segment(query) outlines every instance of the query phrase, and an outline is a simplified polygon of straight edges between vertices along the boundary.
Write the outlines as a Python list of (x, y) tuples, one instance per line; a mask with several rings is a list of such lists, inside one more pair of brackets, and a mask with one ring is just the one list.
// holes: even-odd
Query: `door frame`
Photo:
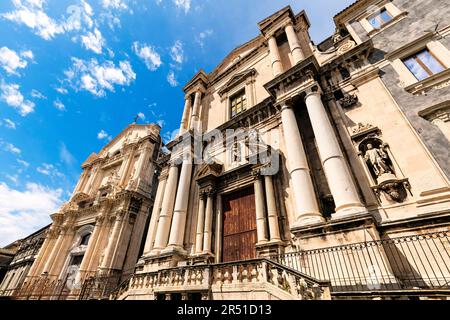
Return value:
[[(252, 188), (254, 191), (254, 184), (252, 180), (243, 184), (238, 187), (233, 189), (220, 192), (217, 193), (216, 203), (217, 205), (216, 225), (215, 240), (215, 263), (222, 263), (223, 253), (223, 219), (224, 215), (223, 204), (223, 198), (231, 194), (239, 192), (241, 190)], [(256, 218), (256, 211), (255, 213), (255, 220)]]

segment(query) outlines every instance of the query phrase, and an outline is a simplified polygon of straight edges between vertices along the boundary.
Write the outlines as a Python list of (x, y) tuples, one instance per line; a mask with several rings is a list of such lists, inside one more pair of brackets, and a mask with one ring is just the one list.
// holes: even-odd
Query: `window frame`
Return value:
[[(418, 81), (422, 81), (427, 79), (440, 73), (441, 72), (445, 71), (447, 68), (443, 62), (427, 47), (421, 49), (410, 55), (405, 58), (401, 59), (402, 62), (409, 71)], [(423, 53), (424, 52), (428, 52), (431, 57), (441, 66), (443, 70), (439, 71), (440, 72), (435, 73), (431, 70), (429, 66), (426, 65), (422, 59), (420, 59), (419, 54)], [(413, 71), (407, 66), (406, 61), (410, 60), (411, 59), (412, 59), (416, 61), (416, 62), (428, 75), (427, 77), (423, 79), (419, 79)]]
[[(390, 23), (394, 18), (394, 17), (387, 9), (385, 5), (379, 12), (377, 12), (366, 18), (367, 20), (372, 26), (375, 30), (379, 30), (381, 29), (386, 25)], [(382, 15), (384, 11), (390, 18), (387, 22), (382, 19)], [(379, 23), (379, 26), (376, 26), (371, 23), (371, 20), (374, 19)]]
[[(230, 96), (229, 101), (229, 119), (233, 119), (243, 112), (247, 110), (248, 108), (248, 102), (247, 93), (245, 88), (241, 88), (241, 89), (237, 91), (237, 92)], [(233, 108), (234, 110), (233, 102), (237, 100), (237, 99), (241, 99), (240, 102), (242, 105), (240, 111), (233, 115)], [(239, 102), (236, 102), (236, 106), (239, 103)], [(241, 98), (244, 97), (244, 99)]]

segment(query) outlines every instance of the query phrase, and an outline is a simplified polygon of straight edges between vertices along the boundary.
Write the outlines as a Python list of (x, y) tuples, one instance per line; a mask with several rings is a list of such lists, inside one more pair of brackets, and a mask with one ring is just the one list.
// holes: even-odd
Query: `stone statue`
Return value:
[(389, 165), (388, 164), (388, 155), (380, 148), (374, 148), (372, 144), (367, 144), (367, 150), (365, 154), (365, 160), (370, 162), (373, 168), (375, 175), (378, 177), (386, 173), (393, 173)]

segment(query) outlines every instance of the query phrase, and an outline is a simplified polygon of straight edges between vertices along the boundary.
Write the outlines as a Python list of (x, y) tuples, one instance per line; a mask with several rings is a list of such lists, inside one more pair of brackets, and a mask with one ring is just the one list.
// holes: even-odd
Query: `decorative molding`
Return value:
[(231, 90), (238, 85), (242, 83), (251, 77), (254, 77), (257, 73), (256, 69), (252, 68), (236, 74), (218, 91), (218, 93), (221, 98), (225, 96), (227, 92)]
[(357, 95), (350, 94), (346, 94), (344, 97), (344, 98), (337, 100), (344, 109), (352, 107), (358, 104), (359, 100)]

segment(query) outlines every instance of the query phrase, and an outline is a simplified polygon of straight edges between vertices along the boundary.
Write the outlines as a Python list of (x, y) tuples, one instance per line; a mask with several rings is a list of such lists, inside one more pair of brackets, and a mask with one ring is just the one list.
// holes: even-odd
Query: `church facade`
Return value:
[(51, 216), (53, 222), (29, 272), (23, 283), (12, 295), (17, 299), (103, 299), (124, 280), (130, 277), (141, 251), (141, 245), (154, 200), (158, 171), (156, 162), (161, 146), (160, 127), (156, 125), (143, 125), (131, 124), (98, 153), (92, 153), (82, 165), (83, 171), (70, 200), (61, 207), (59, 211)]
[(179, 136), (167, 145), (171, 153), (159, 156), (162, 169), (144, 249), (133, 276), (112, 295), (116, 299), (310, 299), (448, 297), (450, 293), (450, 234), (449, 230), (450, 198), (450, 26), (445, 23), (450, 9), (441, 1), (359, 0), (335, 16), (336, 33), (318, 45), (312, 42), (308, 32), (310, 22), (305, 12), (295, 13), (287, 6), (257, 24), (261, 34), (234, 50), (210, 73), (199, 71), (184, 88), (185, 100)]

